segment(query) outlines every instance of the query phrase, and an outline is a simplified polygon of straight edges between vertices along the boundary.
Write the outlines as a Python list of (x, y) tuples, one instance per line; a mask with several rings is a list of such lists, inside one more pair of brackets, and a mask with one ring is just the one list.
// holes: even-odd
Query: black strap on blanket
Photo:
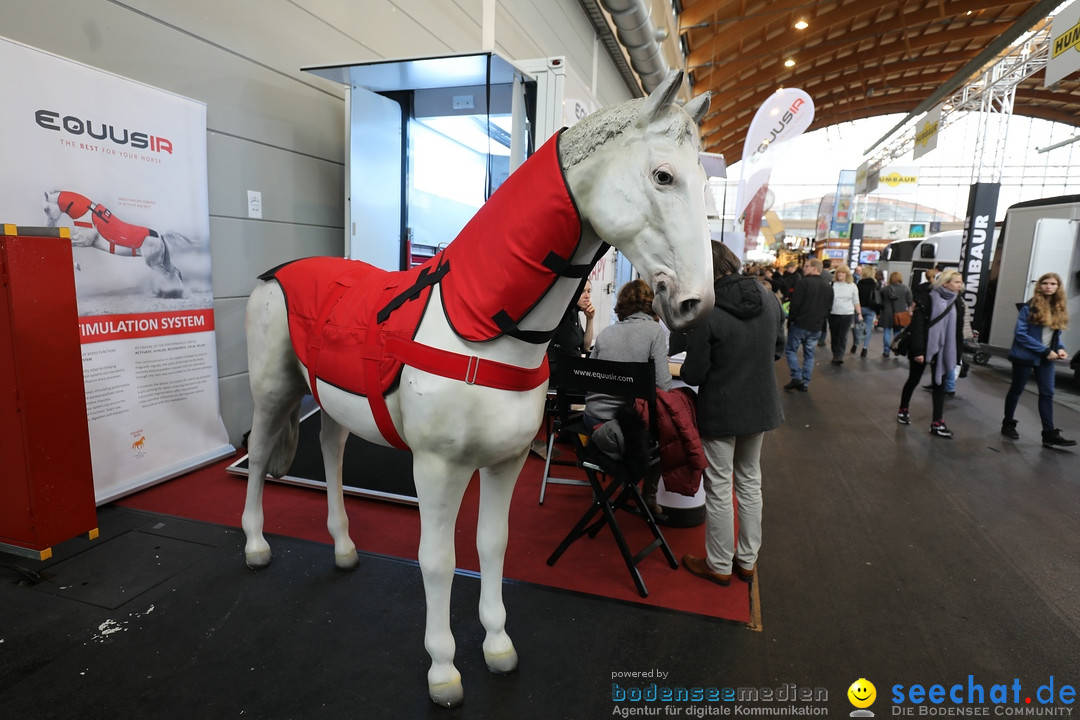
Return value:
[(413, 285), (397, 295), (377, 313), (377, 323), (382, 324), (388, 319), (392, 312), (400, 307), (406, 302), (416, 298), (426, 288), (439, 282), (449, 270), (451, 264), (447, 261), (440, 262), (433, 272), (428, 268), (423, 269), (418, 276), (416, 281)]
[(558, 255), (551, 250), (542, 262), (545, 267), (549, 269), (557, 275), (562, 277), (585, 278), (589, 275), (595, 262), (588, 264), (573, 265), (567, 260)]
[[(611, 248), (608, 244), (602, 243), (596, 254), (588, 264), (575, 265), (551, 251), (541, 263), (560, 277), (580, 278), (582, 282), (572, 302), (576, 303), (578, 297), (590, 272), (599, 260)], [(547, 331), (532, 331), (520, 329), (517, 324), (504, 309), (491, 318), (499, 329), (500, 333), (528, 343), (540, 345), (548, 343), (558, 328)]]

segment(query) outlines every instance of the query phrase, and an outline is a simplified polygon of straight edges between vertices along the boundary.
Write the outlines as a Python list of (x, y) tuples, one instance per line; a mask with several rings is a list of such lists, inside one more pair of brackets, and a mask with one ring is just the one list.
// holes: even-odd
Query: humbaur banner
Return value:
[(764, 211), (769, 178), (775, 161), (777, 146), (801, 134), (812, 123), (814, 115), (814, 103), (805, 91), (794, 88), (785, 88), (770, 95), (758, 110), (752, 121), (745, 141), (735, 208), (736, 223), (745, 235), (745, 251), (755, 249)]
[(877, 174), (878, 180), (876, 192), (886, 194), (914, 194), (918, 188), (920, 168), (916, 166), (901, 166), (889, 165), (880, 169)]
[(0, 221), (23, 226), (62, 226), (71, 228), (76, 289), (96, 499), (100, 504), (232, 452), (220, 417), (210, 265), (205, 105), (2, 38), (0, 38), (0, 67), (19, 69), (0, 76), (0, 124), (5, 136), (5, 171), (0, 177)]
[(939, 104), (927, 113), (916, 125), (915, 140), (912, 159), (917, 160), (924, 155), (936, 149), (938, 137), (941, 125), (941, 117), (944, 105)]
[(1055, 16), (1052, 23), (1050, 43), (1050, 53), (1045, 70), (1044, 87), (1049, 87), (1080, 70), (1080, 3), (1074, 2)]

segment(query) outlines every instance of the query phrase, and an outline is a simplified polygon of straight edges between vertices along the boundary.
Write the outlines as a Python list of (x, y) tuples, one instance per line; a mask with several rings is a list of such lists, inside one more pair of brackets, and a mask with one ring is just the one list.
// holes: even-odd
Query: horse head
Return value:
[[(648, 97), (602, 109), (566, 130), (568, 153), (564, 160), (567, 180), (582, 215), (583, 224), (625, 255), (655, 292), (654, 308), (670, 329), (682, 329), (696, 322), (711, 309), (714, 299), (709, 230), (705, 202), (707, 180), (698, 155), (700, 147), (698, 125), (709, 107), (709, 94), (697, 97), (682, 108), (674, 102), (684, 74), (676, 69)], [(603, 137), (600, 147), (581, 147), (584, 137)], [(596, 132), (606, 126), (608, 132)]]
[(43, 211), (46, 219), (46, 226), (51, 227), (56, 227), (59, 223), (60, 215), (62, 214), (58, 202), (60, 191), (44, 191)]

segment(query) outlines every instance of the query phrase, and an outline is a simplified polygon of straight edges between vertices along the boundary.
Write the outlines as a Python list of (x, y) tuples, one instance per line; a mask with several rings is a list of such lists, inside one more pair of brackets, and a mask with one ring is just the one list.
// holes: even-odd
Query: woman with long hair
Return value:
[(888, 284), (881, 291), (883, 306), (878, 323), (883, 330), (883, 357), (889, 358), (894, 327), (897, 332), (902, 328), (895, 326), (894, 318), (896, 313), (911, 310), (913, 303), (912, 290), (904, 283), (902, 274), (894, 270), (889, 276)]
[(1042, 428), (1043, 445), (1050, 448), (1076, 446), (1076, 441), (1065, 439), (1053, 423), (1053, 405), (1055, 370), (1053, 361), (1069, 359), (1061, 337), (1068, 324), (1068, 314), (1064, 287), (1059, 274), (1048, 272), (1039, 277), (1033, 296), (1020, 307), (1009, 358), (1012, 364), (1012, 382), (1005, 399), (1004, 417), (1001, 432), (1003, 436), (1013, 439), (1020, 439), (1014, 416), (1020, 397), (1029, 378), (1034, 373), (1038, 388), (1038, 407)]
[(945, 375), (960, 362), (963, 343), (964, 303), (960, 295), (964, 287), (963, 278), (956, 269), (948, 269), (936, 275), (931, 289), (921, 291), (916, 301), (910, 328), (910, 341), (908, 355), (910, 362), (909, 376), (903, 388), (897, 422), (908, 426), (911, 422), (908, 408), (912, 395), (928, 365), (931, 370), (931, 383), (933, 411), (930, 433), (936, 437), (951, 438), (953, 434), (946, 425), (943, 418), (945, 392), (944, 387)]

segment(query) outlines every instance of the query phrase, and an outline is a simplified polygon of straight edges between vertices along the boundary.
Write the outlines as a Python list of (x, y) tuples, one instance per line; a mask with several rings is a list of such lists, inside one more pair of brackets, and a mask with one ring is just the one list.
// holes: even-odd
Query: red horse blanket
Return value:
[(550, 289), (560, 275), (585, 276), (589, 268), (569, 263), (580, 241), (580, 221), (558, 163), (557, 138), (553, 138), (507, 179), (447, 248), (421, 266), (403, 272), (389, 272), (358, 261), (320, 257), (296, 261), (267, 272), (261, 278), (278, 280), (286, 297), (292, 347), (307, 368), (314, 393), (317, 379), (356, 394), (367, 396), (383, 436), (395, 447), (406, 447), (391, 422), (383, 397), (397, 382), (403, 364), (470, 383), (511, 390), (529, 390), (542, 384), (548, 377), (546, 359), (538, 368), (523, 368), (424, 346), (413, 340), (435, 283), (440, 283), (444, 311), (454, 331), (466, 341), (482, 342), (517, 331), (517, 324)]
[[(61, 211), (76, 220), (75, 225), (83, 227), (93, 227), (110, 245), (109, 251), (115, 254), (117, 245), (130, 249), (133, 257), (148, 236), (157, 236), (157, 232), (143, 226), (136, 226), (119, 219), (102, 205), (94, 203), (80, 194), (62, 190), (58, 197), (58, 205)], [(79, 219), (88, 213), (92, 213), (92, 222), (79, 221)]]

